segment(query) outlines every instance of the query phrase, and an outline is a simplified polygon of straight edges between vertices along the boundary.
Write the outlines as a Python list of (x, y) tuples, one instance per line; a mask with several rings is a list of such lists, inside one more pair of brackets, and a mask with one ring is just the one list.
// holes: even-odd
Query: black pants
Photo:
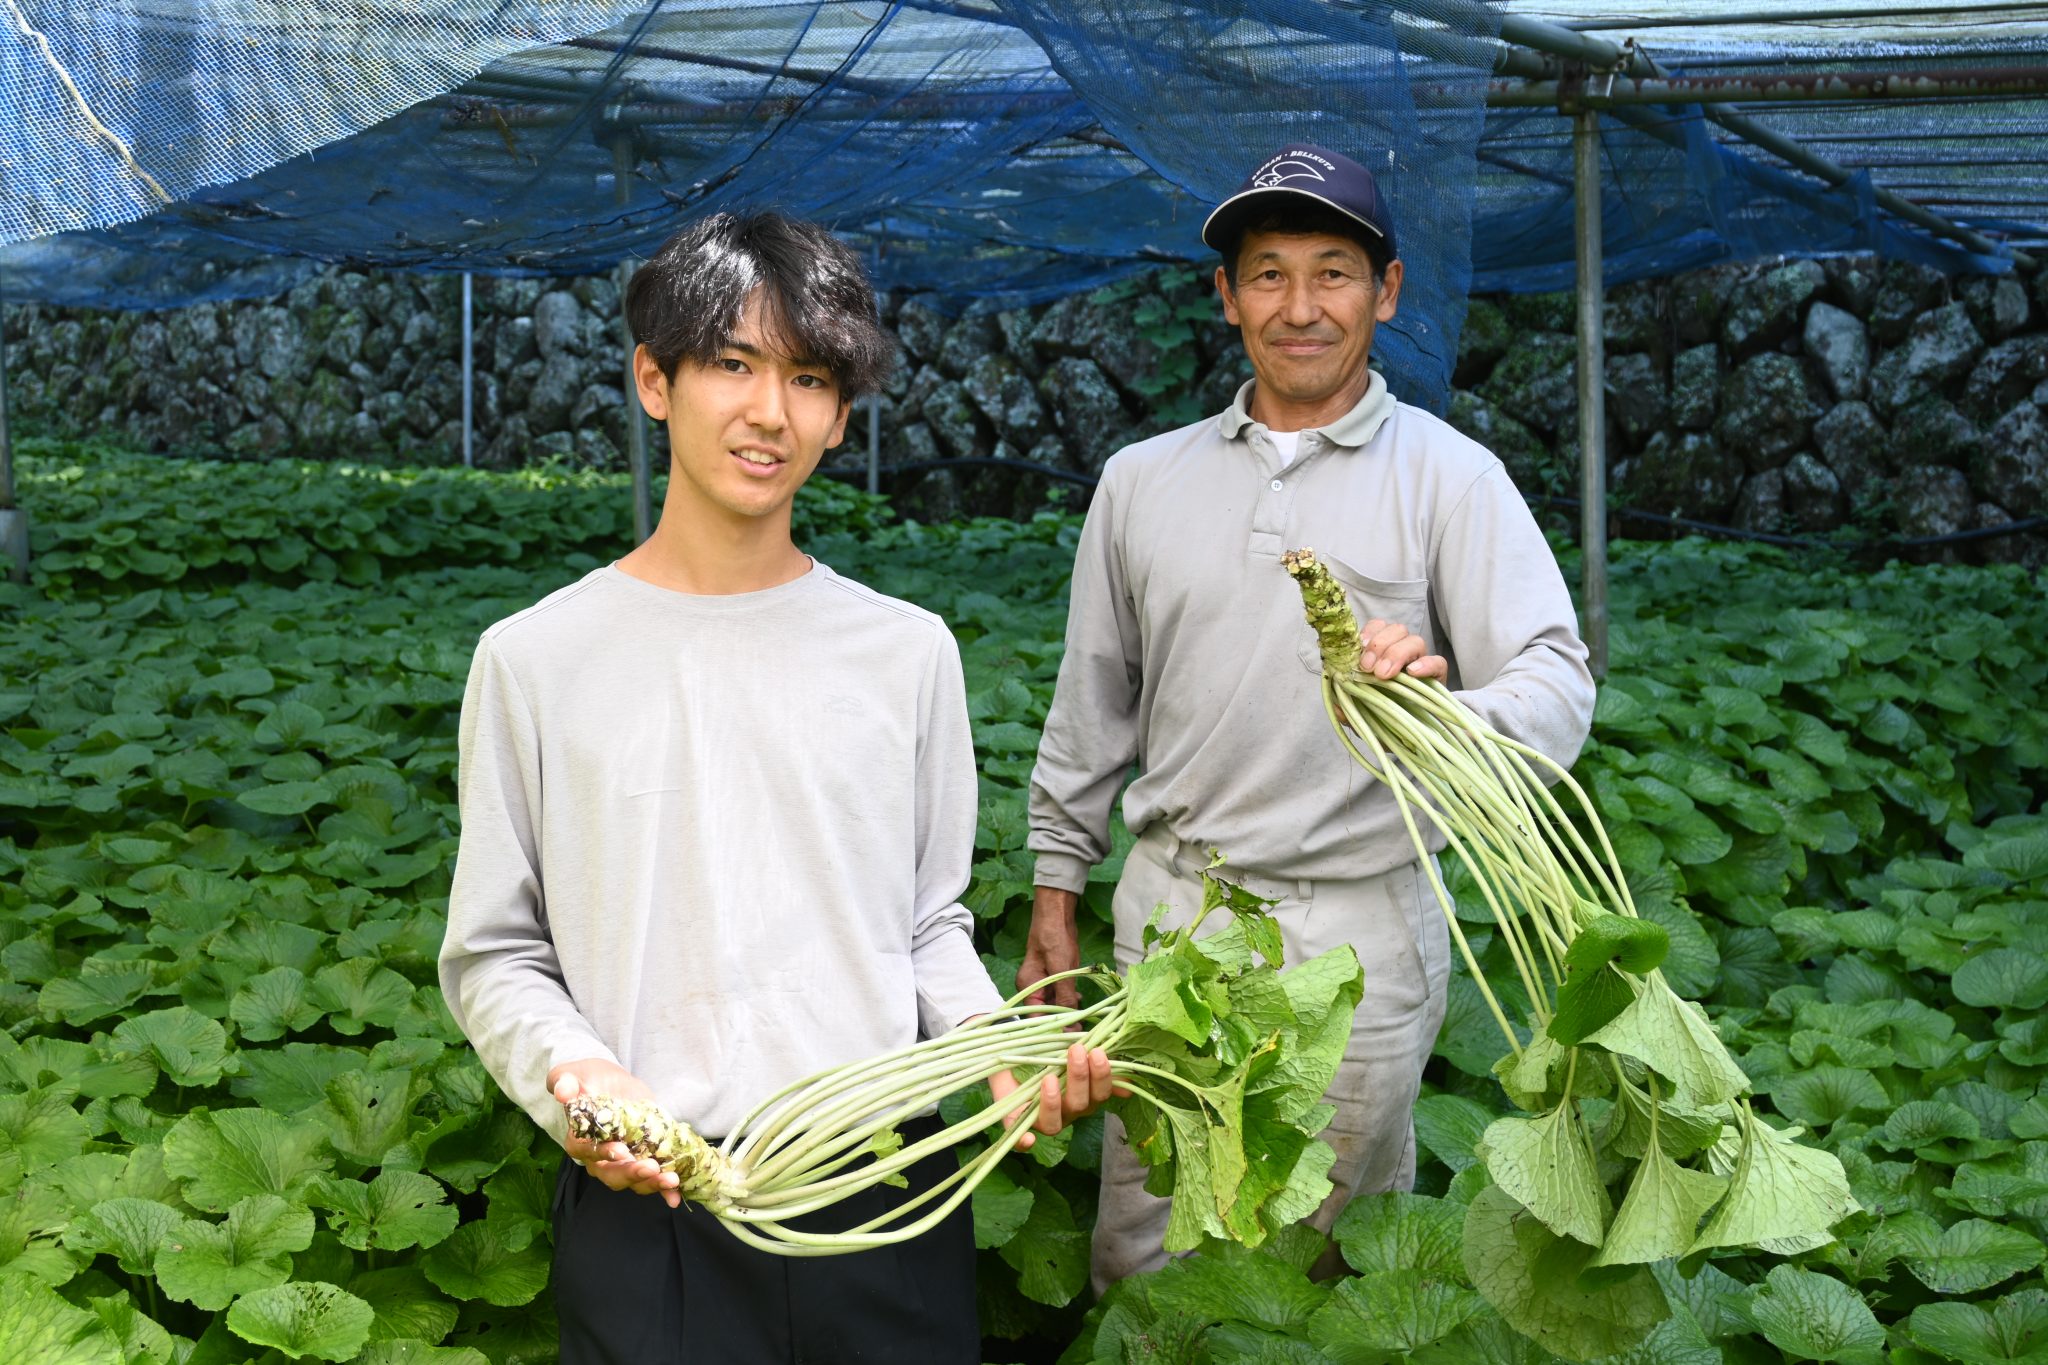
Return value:
[[(967, 1202), (922, 1237), (889, 1247), (830, 1257), (794, 1258), (775, 1255), (742, 1243), (710, 1214), (688, 1202), (673, 1211), (659, 1197), (612, 1191), (565, 1157), (555, 1192), (553, 1286), (560, 1325), (561, 1365), (974, 1365), (981, 1359), (975, 1296), (975, 1247)], [(840, 1230), (867, 1221), (958, 1168), (949, 1150), (909, 1168), (909, 1190), (881, 1185), (791, 1224), (806, 1231)], [(939, 1123), (931, 1118), (902, 1126), (906, 1143), (937, 1132)]]

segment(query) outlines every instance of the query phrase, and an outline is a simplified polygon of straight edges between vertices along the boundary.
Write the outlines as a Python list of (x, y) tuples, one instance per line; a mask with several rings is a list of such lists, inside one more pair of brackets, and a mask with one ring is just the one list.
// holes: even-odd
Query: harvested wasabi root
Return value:
[[(1339, 584), (1309, 549), (1284, 555), (1323, 653), (1322, 698), (1336, 734), (1355, 761), (1389, 789), (1475, 987), (1501, 1030), (1510, 1051), (1494, 1069), (1512, 1102), (1538, 1117), (1501, 1117), (1487, 1129), (1478, 1149), (1495, 1184), (1552, 1233), (1600, 1249), (1591, 1264), (1615, 1275), (1669, 1257), (1739, 1246), (1786, 1254), (1832, 1241), (1831, 1225), (1857, 1208), (1838, 1160), (1757, 1121), (1744, 1098), (1751, 1085), (1697, 1006), (1679, 999), (1658, 969), (1670, 945), (1665, 929), (1641, 918), (1594, 805), (1565, 769), (1539, 751), (1496, 732), (1440, 683), (1400, 673), (1388, 680), (1359, 670), (1359, 629)], [(1515, 1028), (1473, 952), (1417, 820), (1418, 811), (1441, 833), (1491, 911), (1526, 1008), (1527, 1034)], [(1612, 1095), (1611, 1118), (1597, 1136), (1589, 1131), (1575, 1098), (1584, 1095)], [(1602, 1168), (1630, 1175), (1629, 1195), (1614, 1212)], [(1544, 775), (1577, 802), (1587, 834), (1570, 820)], [(1495, 1304), (1518, 1327), (1516, 1304)]]
[[(1330, 1114), (1319, 1102), (1337, 1067), (1363, 985), (1357, 958), (1346, 945), (1282, 974), (1279, 930), (1260, 899), (1204, 875), (1204, 903), (1183, 929), (1146, 929), (1147, 956), (1124, 973), (1090, 967), (1052, 977), (944, 1036), (818, 1074), (770, 1096), (715, 1146), (650, 1102), (584, 1095), (567, 1106), (571, 1134), (598, 1143), (617, 1142), (679, 1176), (680, 1194), (715, 1215), (738, 1239), (765, 1250), (798, 1257), (840, 1254), (901, 1241), (929, 1230), (959, 1206), (1032, 1127), (1043, 1077), (1063, 1074), (1070, 1045), (1105, 1049), (1122, 1096), (1109, 1104), (1126, 1122), (1133, 1148), (1153, 1171), (1148, 1188), (1174, 1197), (1166, 1249), (1188, 1250), (1210, 1235), (1254, 1245), (1314, 1210), (1330, 1192), (1331, 1149), (1314, 1139)], [(907, 1167), (987, 1133), (992, 1140), (936, 1183), (866, 1222), (836, 1233), (798, 1229), (789, 1223), (875, 1185), (904, 1186)], [(957, 1117), (949, 1104), (943, 1130), (907, 1145), (897, 1127), (1007, 1068), (1018, 1081), (1015, 1091)], [(1100, 997), (1078, 1009), (1025, 1003), (1028, 996), (1054, 981), (1079, 978)], [(1195, 933), (1216, 909), (1227, 909), (1231, 923), (1204, 939)]]
[(663, 1171), (677, 1174), (682, 1197), (717, 1212), (726, 1208), (745, 1195), (745, 1185), (724, 1157), (691, 1128), (672, 1119), (658, 1104), (650, 1100), (619, 1099), (607, 1096), (580, 1095), (566, 1105), (569, 1134), (594, 1144), (622, 1143), (635, 1159), (653, 1159)]

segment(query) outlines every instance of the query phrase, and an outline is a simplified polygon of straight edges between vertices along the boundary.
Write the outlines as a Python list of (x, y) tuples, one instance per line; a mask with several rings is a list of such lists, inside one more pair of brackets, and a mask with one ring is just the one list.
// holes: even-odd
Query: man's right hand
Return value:
[[(1036, 886), (1024, 957), (1017, 978), (1017, 989), (1023, 990), (1050, 976), (1079, 968), (1077, 913), (1080, 896), (1076, 893), (1045, 886)], [(1079, 1006), (1078, 983), (1072, 978), (1057, 982), (1045, 990), (1036, 991), (1028, 998), (1032, 1004), (1052, 1003), (1069, 1009)]]
[[(570, 1135), (563, 1144), (569, 1155), (610, 1189), (645, 1194), (659, 1194), (672, 1209), (680, 1206), (679, 1177), (647, 1158), (634, 1158), (624, 1143), (597, 1144)], [(608, 1059), (594, 1058), (562, 1063), (549, 1072), (547, 1082), (557, 1101), (565, 1105), (582, 1095), (648, 1100), (654, 1097), (646, 1084)]]

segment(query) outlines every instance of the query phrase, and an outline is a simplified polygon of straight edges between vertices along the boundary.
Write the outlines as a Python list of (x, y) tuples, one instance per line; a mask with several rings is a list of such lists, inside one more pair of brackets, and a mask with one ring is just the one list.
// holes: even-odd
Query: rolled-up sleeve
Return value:
[(1034, 880), (1039, 885), (1074, 892), (1084, 890), (1091, 868), (1109, 854), (1111, 811), (1140, 744), (1141, 638), (1135, 605), (1129, 593), (1118, 544), (1117, 460), (1111, 459), (1086, 516), (1073, 570), (1065, 649), (1030, 783), (1028, 847), (1036, 854)]
[(943, 627), (935, 626), (935, 644), (921, 702), (914, 821), (916, 867), (911, 952), (921, 1031), (925, 1037), (941, 1036), (968, 1018), (997, 1009), (1003, 1002), (973, 946), (973, 915), (960, 900), (970, 882), (979, 792), (961, 663), (956, 642)]
[(537, 837), (541, 806), (541, 771), (535, 722), (517, 681), (486, 635), (475, 652), (461, 714), (458, 742), (458, 789), (461, 832), (438, 971), (448, 1009), (501, 1089), (559, 1141), (565, 1136), (564, 1113), (546, 1086), (547, 1073), (562, 1062), (596, 1057), (617, 1061), (570, 997), (547, 925)]
[(1595, 696), (1587, 649), (1578, 632), (1573, 604), (1558, 564), (1532, 514), (1502, 467), (1495, 462), (1453, 505), (1439, 529), (1431, 572), (1439, 615), (1457, 671), (1458, 698), (1501, 733), (1535, 749), (1566, 768), (1576, 760), (1590, 732)]

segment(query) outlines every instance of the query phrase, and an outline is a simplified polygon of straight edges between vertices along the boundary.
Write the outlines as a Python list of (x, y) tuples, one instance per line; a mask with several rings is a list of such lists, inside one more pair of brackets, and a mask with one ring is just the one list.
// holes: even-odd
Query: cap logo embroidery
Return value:
[(1325, 178), (1315, 167), (1304, 161), (1296, 159), (1279, 159), (1264, 168), (1253, 178), (1253, 184), (1259, 187), (1276, 187), (1294, 180), (1310, 180), (1322, 182)]

